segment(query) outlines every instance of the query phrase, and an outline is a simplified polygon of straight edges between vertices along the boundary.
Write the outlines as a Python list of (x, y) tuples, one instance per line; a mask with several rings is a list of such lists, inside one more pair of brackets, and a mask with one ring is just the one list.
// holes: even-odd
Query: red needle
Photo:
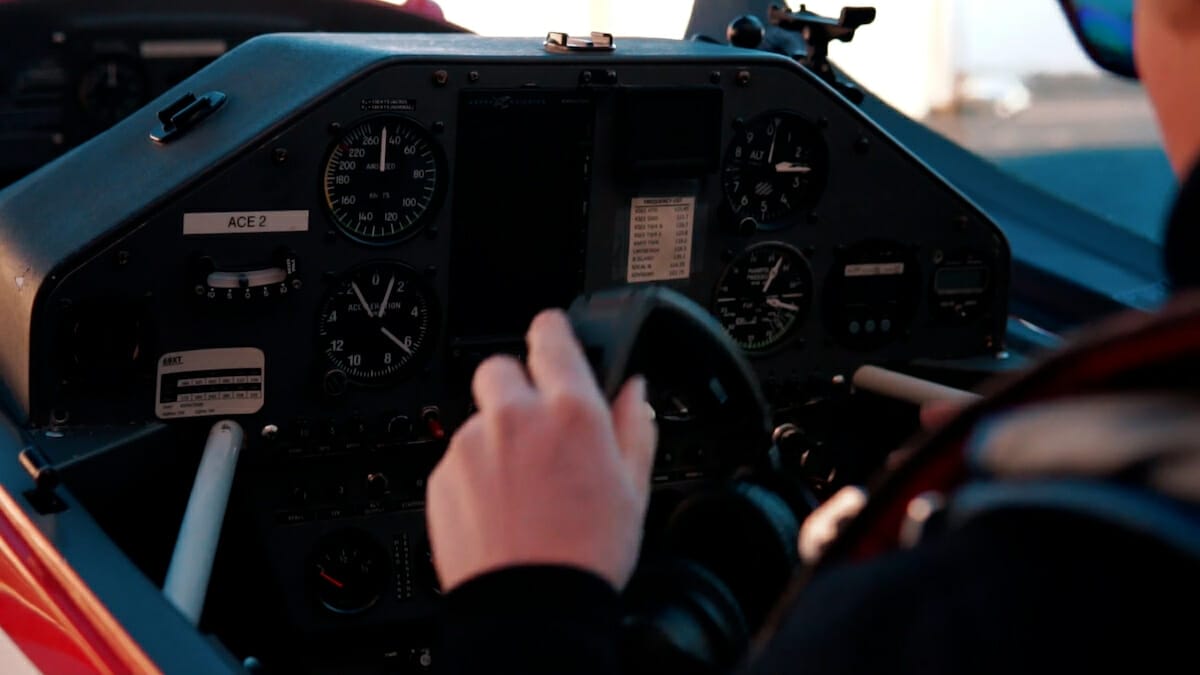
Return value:
[(320, 577), (324, 579), (336, 587), (340, 589), (344, 588), (344, 584), (331, 576), (323, 570), (320, 573)]

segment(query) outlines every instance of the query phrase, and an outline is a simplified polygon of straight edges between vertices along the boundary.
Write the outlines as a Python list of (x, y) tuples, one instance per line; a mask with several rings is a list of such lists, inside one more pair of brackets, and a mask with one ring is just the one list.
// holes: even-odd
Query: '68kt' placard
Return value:
[(240, 415), (257, 413), (262, 407), (265, 393), (265, 357), (262, 350), (255, 348), (228, 348), (173, 352), (165, 354), (159, 358), (156, 394), (156, 414), (161, 419), (169, 419), (221, 415)]

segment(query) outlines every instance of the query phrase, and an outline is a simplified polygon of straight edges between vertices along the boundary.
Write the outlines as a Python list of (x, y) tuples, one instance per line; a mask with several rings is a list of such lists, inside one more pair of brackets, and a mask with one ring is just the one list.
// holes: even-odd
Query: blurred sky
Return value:
[[(832, 43), (830, 52), (835, 62), (867, 87), (910, 115), (918, 118), (954, 102), (960, 75), (1015, 78), (1034, 73), (1094, 73), (1098, 72), (1076, 44), (1056, 0), (872, 0), (880, 13), (875, 23), (861, 30), (852, 44)], [(620, 36), (683, 37), (694, 0), (438, 0), (449, 20), (485, 35), (540, 37), (552, 30), (578, 34), (600, 29)], [(807, 0), (809, 9), (835, 16), (846, 1)], [(771, 0), (762, 0), (764, 12)]]
[[(1056, 0), (876, 0), (870, 3), (879, 9), (879, 18), (874, 26), (864, 30), (863, 39), (847, 50), (872, 52), (870, 35), (913, 31), (912, 15), (918, 14), (931, 31), (948, 31), (951, 38), (956, 69), (960, 71), (1022, 74), (1030, 72), (1093, 72), (1095, 68), (1075, 44)], [(438, 0), (449, 20), (483, 34), (514, 36), (540, 36), (551, 30), (585, 33), (593, 29), (629, 36), (683, 37), (693, 0)], [(846, 1), (807, 0), (809, 9), (835, 15)]]

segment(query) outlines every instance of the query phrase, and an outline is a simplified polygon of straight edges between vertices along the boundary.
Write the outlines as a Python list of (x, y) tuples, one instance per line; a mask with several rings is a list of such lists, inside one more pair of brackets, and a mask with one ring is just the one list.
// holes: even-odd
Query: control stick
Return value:
[(163, 588), (164, 596), (194, 625), (198, 625), (203, 608), (239, 453), (243, 443), (244, 435), (242, 427), (232, 420), (221, 420), (214, 425), (210, 431), (184, 515)]

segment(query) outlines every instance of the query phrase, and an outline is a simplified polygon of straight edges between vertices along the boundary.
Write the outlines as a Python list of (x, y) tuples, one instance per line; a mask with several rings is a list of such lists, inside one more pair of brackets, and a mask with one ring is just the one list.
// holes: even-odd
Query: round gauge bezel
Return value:
[[(825, 193), (830, 177), (830, 154), (827, 140), (822, 126), (799, 112), (785, 109), (777, 109), (762, 113), (742, 122), (736, 129), (725, 149), (720, 168), (721, 188), (724, 206), (736, 224), (748, 218), (754, 221), (757, 231), (766, 232), (778, 231), (793, 226), (807, 218)], [(730, 169), (736, 161), (744, 167), (744, 160), (734, 160), (733, 155), (735, 146), (739, 144), (739, 135), (774, 116), (790, 118), (807, 128), (815, 142), (810, 152), (814, 166), (813, 176), (809, 178), (801, 200), (780, 217), (764, 222), (751, 213), (740, 213), (733, 197), (730, 193), (728, 176), (733, 173)]]
[[(365, 531), (357, 529), (346, 529), (332, 531), (318, 539), (305, 560), (305, 577), (315, 605), (333, 614), (341, 616), (352, 616), (361, 614), (376, 606), (387, 593), (389, 579), (393, 573), (392, 562), (386, 549)], [(323, 554), (336, 548), (352, 546), (362, 553), (372, 555), (377, 567), (372, 573), (374, 587), (365, 589), (373, 593), (370, 601), (350, 607), (341, 607), (327, 600), (317, 579), (313, 574), (319, 565)]]
[[(734, 342), (749, 358), (760, 358), (775, 355), (791, 346), (800, 336), (812, 315), (815, 304), (814, 274), (809, 256), (797, 247), (784, 241), (769, 240), (756, 243), (744, 249), (730, 260), (722, 269), (714, 286), (710, 303), (710, 312)], [(729, 331), (717, 311), (717, 300), (720, 294), (720, 289), (734, 266), (741, 260), (757, 250), (768, 249), (783, 249), (799, 258), (804, 264), (803, 271), (807, 285), (807, 296), (804, 300), (805, 304), (793, 325), (786, 329), (783, 335), (766, 348), (758, 350), (749, 349), (738, 341)]]
[[(411, 266), (393, 259), (373, 259), (355, 265), (331, 278), (322, 296), (315, 319), (315, 335), (322, 373), (334, 369), (345, 375), (347, 381), (359, 388), (376, 389), (390, 387), (410, 379), (427, 364), (431, 361), (438, 348), (442, 329), (442, 307), (435, 287), (426, 276)], [(407, 275), (405, 279), (415, 284), (426, 299), (429, 329), (421, 345), (410, 359), (395, 372), (377, 378), (362, 378), (356, 376), (331, 358), (322, 344), (325, 338), (324, 331), (329, 305), (343, 287), (362, 271), (377, 266), (385, 266), (401, 270)]]
[[(355, 119), (351, 124), (337, 126), (337, 134), (323, 154), (318, 179), (318, 189), (325, 213), (336, 230), (349, 239), (357, 243), (374, 247), (389, 247), (408, 241), (426, 229), (431, 221), (437, 217), (443, 207), (449, 181), (449, 170), (445, 150), (432, 131), (419, 121), (407, 115), (392, 113), (375, 113)], [(326, 179), (329, 174), (329, 167), (334, 150), (352, 133), (364, 125), (380, 119), (385, 119), (409, 125), (425, 138), (431, 149), (438, 174), (434, 184), (434, 193), (431, 197), (428, 205), (412, 224), (397, 234), (377, 238), (365, 237), (351, 230), (334, 212)]]

